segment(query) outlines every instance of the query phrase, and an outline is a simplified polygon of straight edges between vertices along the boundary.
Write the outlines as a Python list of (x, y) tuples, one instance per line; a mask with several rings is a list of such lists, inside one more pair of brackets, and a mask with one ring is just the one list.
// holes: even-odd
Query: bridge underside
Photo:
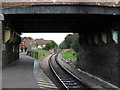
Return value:
[[(26, 14), (22, 14), (23, 12), (18, 12), (19, 8), (18, 10), (13, 9), (13, 13), (15, 14), (10, 13), (9, 9), (6, 9), (3, 14), (5, 19), (3, 22), (3, 36), (2, 35), (1, 36), (3, 42), (2, 49), (2, 54), (3, 52), (2, 58), (3, 64), (4, 66), (10, 63), (18, 58), (20, 40), (19, 35), (24, 32), (74, 32), (79, 33), (80, 37), (79, 39), (80, 45), (80, 54), (79, 65), (80, 69), (81, 69), (92, 74), (100, 77), (118, 86), (119, 86), (120, 80), (119, 82), (120, 78), (118, 76), (120, 73), (120, 67), (118, 66), (120, 63), (120, 59), (119, 55), (120, 49), (119, 41), (120, 39), (118, 39), (120, 36), (120, 22), (119, 15), (112, 15), (115, 13), (110, 10), (107, 10), (110, 15), (106, 15), (102, 13), (104, 12), (105, 14), (105, 8), (103, 9), (101, 14), (99, 13), (92, 13), (94, 12), (87, 14), (88, 9), (86, 12), (82, 13), (77, 9), (79, 13), (74, 13), (68, 14), (70, 13), (64, 13), (63, 10), (58, 13), (54, 14), (44, 10), (44, 8), (42, 9), (43, 11), (36, 9), (36, 10), (40, 11), (36, 14), (33, 13), (36, 12), (32, 9), (33, 10), (31, 14), (26, 12), (24, 12)], [(5, 39), (2, 37), (6, 36), (5, 32), (6, 33), (10, 33), (10, 37)], [(115, 12), (119, 12), (118, 8), (117, 10), (116, 8)], [(60, 10), (58, 9), (52, 9), (58, 11)], [(98, 12), (97, 9), (94, 11)], [(11, 57), (11, 60), (8, 58)], [(17, 40), (15, 39), (17, 36)]]
[(11, 28), (13, 28), (17, 33), (26, 32), (71, 32), (88, 33), (96, 33), (96, 31), (98, 32), (109, 31), (108, 28), (118, 27), (117, 24), (119, 24), (119, 16), (107, 15), (96, 15), (88, 14), (90, 15), (82, 14), (13, 14), (15, 15), (7, 14), (9, 15), (5, 15), (5, 26), (6, 28), (8, 24)]

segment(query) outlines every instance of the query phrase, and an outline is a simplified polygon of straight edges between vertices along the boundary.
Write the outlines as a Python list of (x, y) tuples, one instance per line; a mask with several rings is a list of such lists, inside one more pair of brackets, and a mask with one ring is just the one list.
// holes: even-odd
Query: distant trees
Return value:
[[(80, 48), (79, 41), (79, 37), (78, 33), (73, 33), (75, 34), (69, 34), (66, 36), (64, 41), (60, 43), (59, 48), (62, 49), (73, 49), (76, 53), (75, 52), (77, 60), (78, 63), (80, 55), (79, 46)], [(78, 64), (77, 62), (76, 67)]]
[(21, 37), (21, 41), (22, 41), (28, 38), (29, 37)]
[(59, 46), (60, 49), (68, 49), (67, 45), (66, 45), (65, 41), (62, 41)]
[(49, 50), (55, 48), (59, 47), (58, 46), (56, 42), (52, 41), (47, 43), (46, 44), (44, 48), (43, 46), (43, 50)]
[(71, 48), (74, 49), (75, 52), (79, 52), (79, 35), (76, 33), (72, 34), (68, 34), (65, 38), (64, 41), (60, 43), (59, 48), (62, 49), (67, 49)]
[(36, 38), (38, 39), (34, 39), (37, 40), (45, 40), (42, 38)]
[(30, 37), (21, 37), (21, 41), (29, 39), (30, 40), (34, 38)]
[(72, 39), (71, 48), (75, 50), (73, 51), (79, 52), (79, 35), (76, 33), (74, 33), (72, 37)]
[[(32, 40), (32, 37), (21, 37), (21, 40), (24, 40), (29, 38), (30, 39), (31, 38)], [(36, 38), (38, 39), (34, 39), (37, 40), (45, 40), (42, 38)]]
[(70, 48), (73, 41), (72, 37), (73, 39), (73, 34), (68, 34), (65, 38), (65, 44), (66, 44), (68, 48)]

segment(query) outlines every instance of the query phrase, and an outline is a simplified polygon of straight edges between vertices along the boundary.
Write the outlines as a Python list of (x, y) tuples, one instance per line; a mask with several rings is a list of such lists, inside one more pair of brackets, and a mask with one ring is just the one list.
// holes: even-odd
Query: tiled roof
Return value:
[(42, 46), (49, 42), (54, 41), (52, 40), (35, 40), (35, 42)]

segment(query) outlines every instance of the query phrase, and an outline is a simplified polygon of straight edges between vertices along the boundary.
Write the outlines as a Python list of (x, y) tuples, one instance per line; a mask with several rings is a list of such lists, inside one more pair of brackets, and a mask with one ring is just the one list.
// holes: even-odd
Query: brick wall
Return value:
[(13, 62), (19, 58), (19, 45), (15, 44), (17, 45), (6, 43), (5, 45), (5, 49), (2, 53), (2, 57), (3, 55), (2, 60), (2, 67), (4, 67)]
[[(82, 35), (80, 39), (82, 39), (82, 41), (80, 47), (80, 55), (79, 66), (81, 69), (94, 75), (100, 77), (105, 80), (110, 82), (116, 85), (118, 85), (118, 79), (120, 79), (118, 76), (118, 44), (116, 44), (112, 38), (112, 34), (110, 30), (109, 32), (106, 32), (106, 35), (107, 39), (106, 37), (107, 42), (106, 44), (104, 43), (100, 36), (102, 34), (98, 34), (98, 45), (95, 41), (93, 37), (96, 35), (92, 34), (94, 35), (89, 34), (85, 35), (87, 34)], [(92, 44), (89, 43), (87, 39), (87, 36), (92, 38)]]

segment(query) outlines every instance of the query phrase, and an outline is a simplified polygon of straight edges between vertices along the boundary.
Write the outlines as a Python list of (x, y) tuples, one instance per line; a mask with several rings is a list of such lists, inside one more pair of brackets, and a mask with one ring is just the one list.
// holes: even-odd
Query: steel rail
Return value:
[[(66, 89), (68, 90), (75, 89), (73, 90), (78, 89), (84, 89), (82, 90), (86, 89), (85, 90), (89, 89), (90, 90), (90, 88), (82, 83), (81, 84), (81, 80), (76, 76), (69, 71), (59, 63), (57, 59), (59, 58), (57, 58), (59, 53), (56, 54), (54, 54), (50, 57), (49, 64), (49, 65), (51, 69), (62, 84), (65, 88)], [(56, 68), (55, 65), (51, 62), (53, 62), (52, 58), (54, 58), (54, 62), (58, 65), (57, 66)]]
[[(57, 56), (56, 55), (56, 60), (60, 67), (62, 68), (68, 73), (79, 81), (81, 82), (83, 81), (74, 74), (66, 68), (61, 64), (60, 63), (57, 58), (57, 57), (60, 53), (59, 52)], [(86, 87), (90, 88), (92, 87), (88, 86)], [(92, 90), (93, 90), (93, 89), (92, 88)]]
[(54, 55), (56, 54), (52, 54), (48, 62), (51, 69), (55, 75), (61, 83), (65, 89), (70, 90), (68, 88), (62, 81), (54, 69), (51, 63), (51, 59), (53, 55)]

